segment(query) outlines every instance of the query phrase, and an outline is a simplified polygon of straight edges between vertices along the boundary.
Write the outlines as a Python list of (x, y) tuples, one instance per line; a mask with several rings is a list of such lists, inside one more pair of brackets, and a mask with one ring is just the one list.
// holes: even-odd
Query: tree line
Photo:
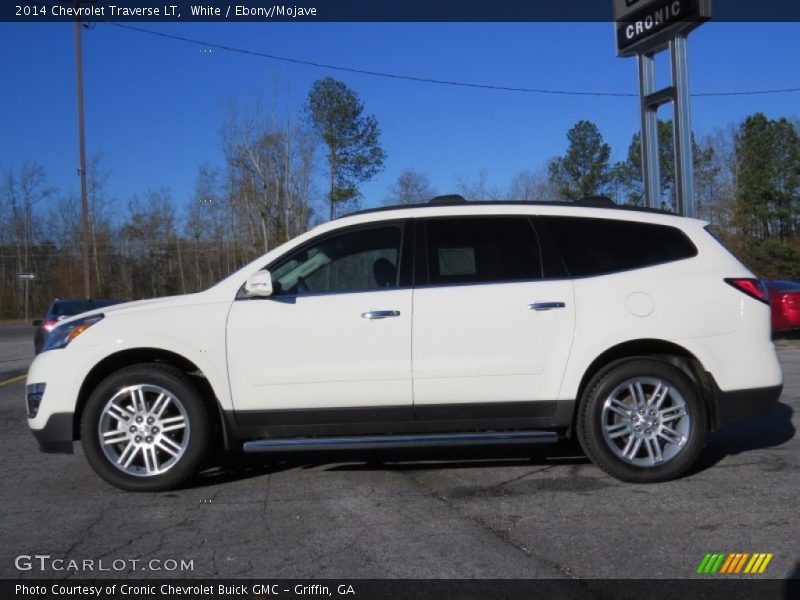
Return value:
[[(130, 300), (200, 291), (265, 252), (307, 230), (313, 219), (331, 218), (357, 207), (361, 196), (358, 186), (381, 170), (385, 158), (376, 117), (367, 113), (357, 94), (341, 82), (328, 77), (315, 82), (305, 104), (303, 118), (295, 121), (273, 108), (266, 112), (259, 105), (243, 112), (233, 102), (224, 107), (220, 140), (225, 161), (222, 167), (200, 164), (190, 199), (176, 199), (171, 191), (163, 186), (132, 195), (122, 207), (114, 200), (110, 176), (98, 155), (87, 164), (87, 189), (92, 297)], [(82, 241), (80, 199), (52, 188), (42, 166), (34, 163), (3, 172), (0, 182), (0, 319), (24, 317), (27, 292), (30, 314), (40, 316), (53, 299), (82, 297)], [(318, 195), (314, 182), (319, 170), (326, 170), (327, 191)], [(26, 284), (18, 275), (35, 272), (37, 278)]]
[[(361, 199), (360, 185), (380, 172), (386, 159), (376, 116), (367, 113), (355, 90), (328, 76), (312, 84), (301, 118), (257, 106), (243, 111), (232, 102), (223, 108), (220, 142), (224, 158), (222, 166), (199, 164), (191, 197), (177, 199), (167, 187), (149, 189), (133, 195), (121, 207), (113, 195), (112, 176), (99, 155), (90, 159), (87, 169), (92, 296), (130, 300), (200, 291), (265, 252), (305, 231), (311, 224), (357, 208)], [(800, 279), (800, 138), (798, 122), (758, 114), (693, 141), (696, 197), (699, 217), (711, 221), (728, 244), (761, 276)], [(39, 317), (53, 298), (81, 297), (82, 281), (80, 199), (52, 188), (41, 165), (27, 164), (15, 170), (7, 169), (0, 180), (0, 319), (23, 317), (27, 290), (30, 314)], [(566, 152), (517, 175), (501, 189), (490, 184), (487, 170), (458, 180), (457, 191), (471, 200), (522, 200), (573, 201), (589, 195), (607, 195), (620, 204), (643, 205), (639, 134), (632, 136), (625, 160), (613, 163), (611, 149), (594, 123), (580, 120), (568, 132)], [(389, 187), (382, 201), (387, 204), (425, 203), (438, 192), (425, 172), (407, 167)], [(675, 200), (671, 121), (659, 122), (662, 209), (674, 210)], [(20, 273), (36, 273), (37, 278), (25, 286)], [(323, 172), (325, 184), (321, 191), (315, 183)]]
[[(757, 112), (738, 123), (718, 129), (700, 139), (693, 137), (695, 198), (698, 218), (709, 221), (730, 248), (760, 277), (800, 279), (800, 121), (783, 118), (771, 119)], [(460, 178), (457, 191), (470, 200), (576, 201), (587, 196), (604, 195), (618, 204), (644, 206), (644, 193), (639, 132), (633, 135), (624, 161), (613, 162), (611, 149), (594, 123), (582, 119), (567, 132), (567, 148), (564, 154), (550, 159), (537, 167), (519, 173), (505, 186), (491, 185), (488, 171), (482, 169), (474, 178)], [(673, 129), (672, 121), (658, 121), (661, 210), (676, 211)], [(390, 187), (385, 200), (386, 204), (406, 204), (424, 202), (437, 192), (424, 171), (405, 169)]]

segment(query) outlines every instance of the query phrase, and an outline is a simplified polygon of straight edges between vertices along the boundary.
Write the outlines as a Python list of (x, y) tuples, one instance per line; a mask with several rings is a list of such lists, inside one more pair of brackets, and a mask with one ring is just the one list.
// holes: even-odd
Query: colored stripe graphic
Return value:
[(747, 565), (744, 571), (746, 573), (757, 572), (756, 569), (760, 566), (761, 560), (762, 562), (764, 556), (763, 554), (755, 553), (752, 557), (750, 561)]
[(767, 566), (775, 554), (771, 553), (767, 553), (765, 558), (763, 562), (761, 564), (760, 568), (758, 572), (760, 574), (764, 572)]
[(699, 574), (759, 574), (764, 573), (768, 564), (773, 559), (774, 554), (770, 553), (706, 553), (696, 571)]
[(711, 573), (716, 573), (722, 564), (724, 560), (726, 557), (726, 553), (720, 553), (716, 561), (711, 570)]
[(745, 562), (749, 556), (749, 553), (744, 553), (739, 555), (740, 557), (739, 561), (738, 562), (735, 567), (735, 569), (733, 572), (738, 574), (742, 569), (745, 563)]
[(737, 553), (728, 553), (728, 559), (723, 567), (720, 571), (720, 573), (731, 573), (736, 567), (741, 556), (741, 554)]
[(723, 565), (720, 571), (720, 573), (726, 573), (730, 572), (731, 567), (734, 562), (735, 555), (731, 553), (732, 554), (728, 554), (728, 556)]
[(705, 572), (705, 568), (711, 557), (711, 556), (712, 555), (707, 553), (701, 562), (696, 571), (696, 573), (703, 573)]

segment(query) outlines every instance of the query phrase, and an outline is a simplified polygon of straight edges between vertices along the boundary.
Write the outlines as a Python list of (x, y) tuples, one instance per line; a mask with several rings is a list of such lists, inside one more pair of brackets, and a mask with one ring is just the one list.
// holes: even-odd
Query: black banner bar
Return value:
[(170, 599), (213, 600), (290, 600), (332, 598), (342, 600), (488, 600), (532, 600), (543, 598), (565, 600), (599, 599), (632, 600), (684, 600), (694, 598), (729, 600), (763, 600), (800, 598), (800, 580), (761, 579), (756, 576), (703, 579), (667, 580), (658, 579), (644, 580), (553, 579), (543, 580), (374, 580), (352, 579), (300, 580), (271, 579), (265, 575), (262, 579), (206, 580), (128, 579), (34, 579), (0, 581), (0, 596), (5, 600), (154, 600)]
[[(281, 0), (212, 0), (198, 1), (176, 0), (81, 0), (78, 7), (81, 18), (92, 21), (151, 22), (475, 22), (613, 22), (612, 0), (319, 0), (292, 0), (285, 3)], [(714, 21), (800, 21), (800, 3), (795, 0), (713, 0)], [(48, 22), (71, 21), (76, 18), (76, 0), (45, 0), (41, 1), (5, 0), (0, 4), (0, 22)]]

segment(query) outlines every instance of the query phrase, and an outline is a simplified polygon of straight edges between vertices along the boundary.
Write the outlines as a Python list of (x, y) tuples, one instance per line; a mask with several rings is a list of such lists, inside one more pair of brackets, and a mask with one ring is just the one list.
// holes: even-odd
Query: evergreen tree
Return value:
[(315, 82), (309, 94), (306, 106), (307, 118), (326, 146), (329, 177), (328, 199), (330, 218), (334, 218), (337, 204), (359, 198), (358, 184), (374, 177), (382, 168), (386, 155), (380, 144), (380, 132), (376, 118), (372, 115), (364, 115), (364, 106), (357, 94), (342, 82), (328, 76)]
[[(674, 138), (673, 120), (658, 120), (659, 167), (661, 202), (659, 208), (673, 211), (676, 207)], [(640, 131), (633, 135), (629, 146), (627, 160), (617, 165), (615, 170), (624, 193), (625, 202), (635, 205), (644, 205), (644, 190)], [(706, 192), (717, 173), (718, 168), (714, 160), (714, 148), (710, 145), (699, 145), (692, 134), (694, 176), (696, 201), (700, 201), (699, 195)]]
[(550, 179), (563, 199), (575, 201), (587, 196), (603, 193), (613, 177), (613, 173), (609, 163), (610, 155), (610, 146), (605, 143), (596, 125), (590, 121), (580, 120), (567, 133), (569, 144), (565, 155), (552, 160), (548, 167)]

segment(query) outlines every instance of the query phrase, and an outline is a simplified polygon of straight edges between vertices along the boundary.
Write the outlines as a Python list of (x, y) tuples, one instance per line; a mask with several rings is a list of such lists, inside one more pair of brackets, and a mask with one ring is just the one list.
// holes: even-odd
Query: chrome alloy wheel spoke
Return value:
[(685, 406), (675, 406), (664, 410), (660, 411), (661, 423), (669, 422), (682, 417), (686, 415)]
[(603, 437), (610, 450), (619, 458), (629, 464), (642, 467), (652, 467), (661, 465), (675, 458), (686, 445), (691, 427), (691, 420), (684, 398), (665, 381), (654, 377), (638, 377), (627, 381), (616, 387), (604, 402), (601, 415)]
[(106, 404), (101, 413), (98, 430), (102, 450), (109, 462), (122, 471), (130, 475), (146, 477), (163, 474), (181, 459), (188, 447), (190, 428), (187, 412), (179, 399), (169, 391), (159, 386), (147, 384), (139, 384), (120, 389)]

